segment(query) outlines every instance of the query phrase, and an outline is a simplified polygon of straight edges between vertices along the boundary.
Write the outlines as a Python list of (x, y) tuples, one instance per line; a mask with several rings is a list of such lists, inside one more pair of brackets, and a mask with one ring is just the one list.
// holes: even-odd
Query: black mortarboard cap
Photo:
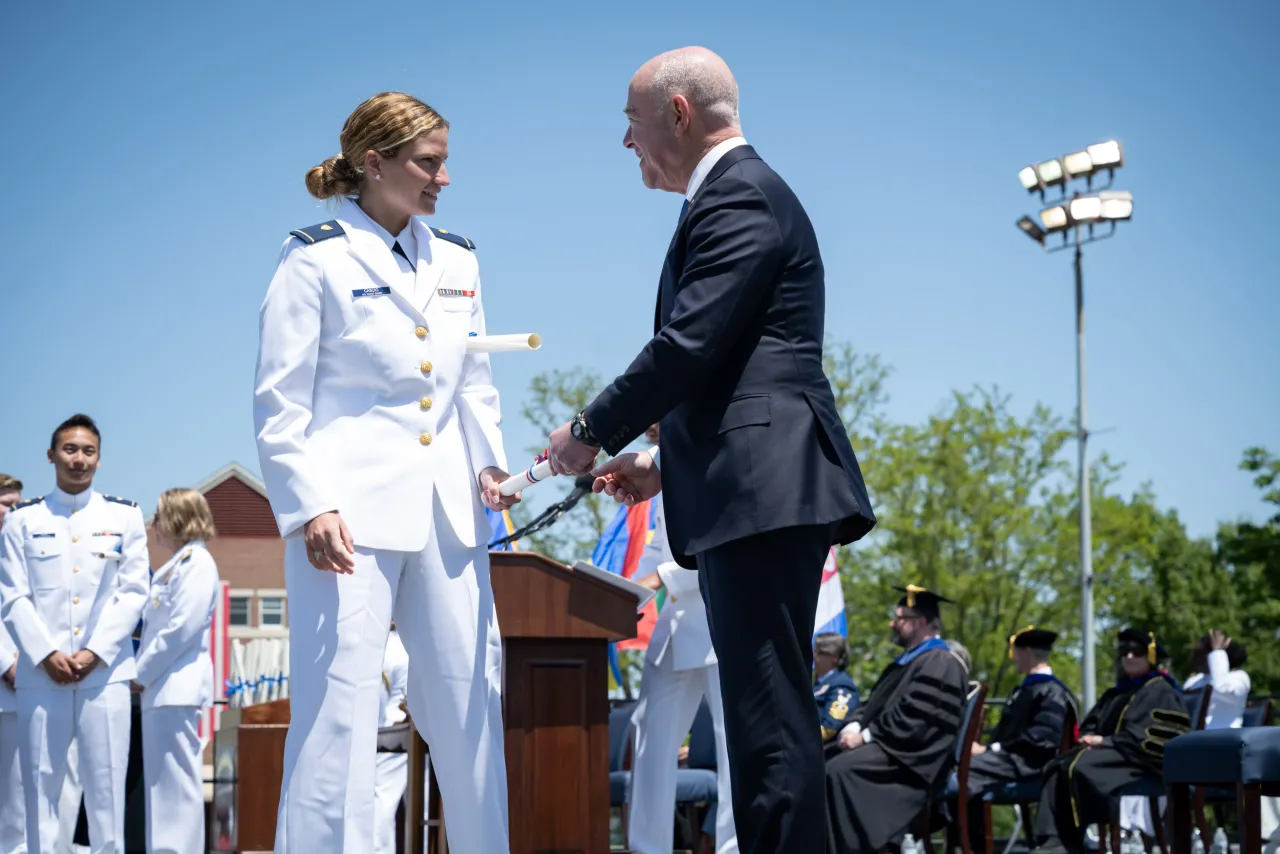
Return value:
[(939, 604), (944, 603), (954, 604), (953, 600), (923, 588), (910, 584), (905, 587), (896, 586), (892, 589), (904, 593), (897, 606), (908, 608), (918, 615), (927, 618), (936, 618), (940, 615)]
[(1166, 652), (1164, 648), (1158, 641), (1154, 632), (1135, 628), (1128, 628), (1119, 632), (1117, 637), (1118, 653), (1122, 656), (1131, 652), (1141, 655), (1145, 654), (1149, 663), (1154, 667), (1159, 660), (1166, 657)]
[(1050, 650), (1058, 637), (1058, 633), (1043, 629), (1039, 629), (1034, 626), (1028, 626), (1010, 635), (1009, 640), (1009, 654), (1012, 659), (1014, 647), (1044, 650)]

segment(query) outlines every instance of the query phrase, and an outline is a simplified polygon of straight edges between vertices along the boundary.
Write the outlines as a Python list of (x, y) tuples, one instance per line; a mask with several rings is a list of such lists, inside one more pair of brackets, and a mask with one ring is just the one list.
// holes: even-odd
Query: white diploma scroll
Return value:
[(500, 493), (505, 496), (510, 496), (540, 482), (544, 481), (552, 476), (550, 460), (542, 460), (529, 467), (526, 471), (512, 475), (509, 479), (501, 483), (498, 488)]
[(536, 333), (524, 333), (520, 334), (490, 335), (472, 335), (468, 337), (466, 351), (470, 353), (483, 353), (528, 351), (540, 349), (542, 341), (541, 336)]

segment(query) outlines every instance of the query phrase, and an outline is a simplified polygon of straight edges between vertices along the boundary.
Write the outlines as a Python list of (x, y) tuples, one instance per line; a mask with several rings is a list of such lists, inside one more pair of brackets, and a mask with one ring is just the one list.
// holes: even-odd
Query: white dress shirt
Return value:
[(687, 200), (691, 203), (709, 173), (723, 156), (732, 149), (748, 144), (744, 137), (736, 136), (719, 143), (704, 155), (691, 175), (685, 195)]
[(1194, 674), (1184, 683), (1184, 691), (1196, 690), (1208, 684), (1213, 688), (1205, 721), (1205, 729), (1238, 728), (1242, 726), (1243, 715), (1251, 688), (1251, 679), (1244, 670), (1230, 670), (1226, 650), (1212, 650), (1208, 656), (1209, 674)]

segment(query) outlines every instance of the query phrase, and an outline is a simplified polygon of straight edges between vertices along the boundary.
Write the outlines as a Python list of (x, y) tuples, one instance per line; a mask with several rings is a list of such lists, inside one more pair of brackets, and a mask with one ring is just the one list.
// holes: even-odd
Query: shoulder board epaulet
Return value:
[(431, 232), (437, 237), (453, 243), (473, 251), (475, 250), (475, 245), (468, 239), (459, 235), (453, 234), (443, 229), (433, 227), (429, 227)]
[(307, 244), (311, 244), (344, 234), (344, 230), (338, 222), (333, 220), (324, 223), (294, 230), (289, 233)]
[(12, 509), (17, 510), (42, 503), (45, 497), (41, 496), (23, 500), (16, 504)]
[(189, 548), (184, 551), (180, 557), (178, 564), (182, 565), (190, 561), (192, 556), (192, 550)]
[(108, 495), (103, 495), (103, 498), (107, 501), (124, 505), (131, 507), (137, 507), (137, 502), (121, 497)]

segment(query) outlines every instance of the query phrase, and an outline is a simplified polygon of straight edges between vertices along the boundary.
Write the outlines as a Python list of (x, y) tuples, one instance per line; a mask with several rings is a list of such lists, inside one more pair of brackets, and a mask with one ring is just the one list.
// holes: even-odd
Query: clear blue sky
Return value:
[(612, 377), (647, 339), (660, 263), (679, 209), (679, 198), (642, 189), (634, 156), (620, 147), (626, 82), (643, 60), (665, 49), (696, 42), (720, 51), (738, 76), (746, 136), (796, 190), (816, 224), (828, 272), (828, 333), (892, 364), (890, 417), (919, 422), (958, 388), (996, 384), (1026, 410), (1039, 400), (1068, 415), (1075, 404), (1070, 254), (1043, 255), (1013, 224), (1039, 207), (1015, 179), (1019, 167), (1116, 136), (1129, 159), (1116, 184), (1136, 195), (1135, 219), (1086, 254), (1090, 424), (1106, 432), (1091, 447), (1126, 463), (1125, 489), (1151, 480), (1162, 505), (1176, 507), (1195, 533), (1210, 533), (1217, 520), (1260, 516), (1263, 508), (1237, 464), (1246, 445), (1280, 446), (1280, 284), (1274, 248), (1279, 220), (1272, 184), (1280, 135), (1280, 3), (1175, 3), (1084, 6), (1078, 27), (1067, 12), (1024, 3), (400, 4), (229, 2), (218, 3), (9, 3), (0, 8), (0, 154), (9, 201), (0, 213), (0, 327), (9, 359), (0, 390), (0, 469), (21, 476), (37, 494), (52, 485), (44, 453), (51, 427), (77, 409), (95, 415), (106, 433), (100, 487), (152, 506), (160, 489), (196, 482), (232, 459), (257, 469), (250, 409), (258, 307), (286, 232), (330, 217), (303, 189), (304, 170), (336, 151), (341, 122), (361, 99), (387, 88), (419, 94), (451, 120), (451, 178), (434, 223), (477, 242), (493, 332), (541, 331), (544, 350), (494, 359), (513, 457), (538, 440), (518, 412), (533, 373), (582, 364)]

